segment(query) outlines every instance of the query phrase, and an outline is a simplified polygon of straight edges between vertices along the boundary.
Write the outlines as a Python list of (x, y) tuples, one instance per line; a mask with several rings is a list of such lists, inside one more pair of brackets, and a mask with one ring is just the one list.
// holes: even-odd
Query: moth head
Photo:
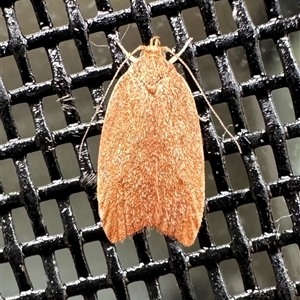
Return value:
[(142, 51), (141, 55), (159, 56), (161, 56), (165, 57), (164, 50), (163, 52), (163, 47), (161, 47), (160, 38), (157, 36), (155, 36), (151, 38), (150, 43), (148, 46), (144, 46), (143, 50)]

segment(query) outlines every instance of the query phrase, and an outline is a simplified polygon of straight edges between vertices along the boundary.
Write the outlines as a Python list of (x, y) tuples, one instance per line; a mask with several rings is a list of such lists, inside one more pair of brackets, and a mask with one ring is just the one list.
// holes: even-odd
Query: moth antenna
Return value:
[[(109, 46), (107, 45), (99, 45), (95, 43), (90, 40), (90, 43), (94, 46), (100, 48), (109, 48)], [(130, 27), (130, 25), (129, 23), (125, 31), (120, 39), (122, 41), (126, 35)]]
[[(194, 82), (199, 90), (208, 106), (219, 122), (225, 131), (233, 140), (237, 146), (239, 153), (242, 154), (242, 152), (241, 148), (239, 144), (236, 140), (235, 138), (229, 131), (224, 124), (221, 119), (213, 108), (206, 96), (203, 90), (192, 72), (185, 62), (178, 56), (179, 53), (182, 54), (182, 51), (180, 50), (177, 55), (174, 55), (172, 51), (167, 47), (163, 47), (174, 56), (175, 56), (177, 61), (178, 59), (186, 69), (192, 78)], [(186, 49), (188, 41), (190, 44), (189, 39), (185, 44), (183, 48), (184, 49)], [(169, 61), (170, 61), (173, 59), (171, 58)]]
[(128, 25), (124, 33), (123, 34), (123, 35), (120, 40), (122, 41), (126, 35), (129, 29), (131, 24), (128, 24)]
[(98, 48), (109, 48), (108, 45), (99, 45), (90, 40), (89, 42), (91, 42), (89, 43)]
[(138, 51), (144, 48), (142, 47), (144, 46), (140, 46), (135, 49), (132, 53), (127, 52), (124, 48), (123, 45), (121, 48), (120, 46), (121, 44), (117, 41), (118, 46), (119, 46), (126, 56), (125, 60), (122, 62), (120, 66), (117, 70), (111, 81), (106, 90), (99, 105), (96, 109), (94, 114), (91, 119), (80, 144), (79, 151), (79, 161), (81, 157), (83, 144), (87, 136), (89, 130), (95, 118), (102, 106), (111, 87), (119, 73), (123, 66), (130, 60), (131, 60), (132, 55), (136, 53)]

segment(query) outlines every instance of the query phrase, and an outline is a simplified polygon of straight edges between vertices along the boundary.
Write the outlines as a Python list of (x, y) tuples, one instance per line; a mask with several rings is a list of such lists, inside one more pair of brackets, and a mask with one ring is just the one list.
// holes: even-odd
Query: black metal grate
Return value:
[[(110, 1), (95, 0), (98, 16), (85, 20), (76, 0), (53, 1), (64, 5), (69, 25), (54, 26), (48, 12), (49, 1), (41, 0), (20, 1), (32, 7), (40, 28), (36, 33), (23, 35), (18, 19), (18, 2), (2, 0), (0, 4), (3, 14), (2, 26), (8, 31), (8, 40), (0, 42), (0, 59), (14, 57), (22, 82), (18, 87), (10, 90), (0, 80), (0, 115), (5, 135), (0, 146), (0, 164), (12, 159), (14, 168), (1, 173), (0, 216), (3, 240), (0, 245), (1, 283), (12, 273), (10, 283), (17, 288), (11, 290), (0, 284), (0, 299), (64, 299), (77, 296), (86, 299), (210, 299), (295, 299), (300, 296), (300, 200), (300, 161), (298, 157), (300, 132), (300, 70), (296, 60), (300, 48), (292, 52), (291, 35), (300, 31), (300, 15), (297, 10), (289, 12), (290, 16), (284, 16), (282, 10), (294, 1), (267, 0), (260, 1), (267, 17), (266, 22), (255, 26), (244, 0), (221, 0), (230, 5), (237, 30), (226, 33), (221, 33), (214, 0), (183, 0), (147, 2), (140, 0), (131, 1), (130, 8), (114, 12)], [(197, 9), (200, 14), (194, 26), (200, 30), (202, 16), (206, 37), (201, 40), (194, 40), (194, 46), (189, 47), (183, 58), (200, 81), (197, 59), (208, 54), (212, 57), (220, 78), (221, 87), (206, 91), (213, 105), (226, 103), (243, 153), (241, 163), (249, 182), (245, 188), (234, 188), (231, 182), (228, 161), (232, 155), (238, 161), (237, 149), (232, 140), (219, 138), (213, 122), (209, 118), (209, 112), (200, 94), (196, 90), (195, 98), (200, 114), (209, 120), (202, 123), (206, 157), (212, 171), (216, 193), (207, 199), (207, 216), (203, 222), (199, 236), (200, 248), (184, 249), (175, 241), (166, 238), (168, 257), (160, 259), (153, 258), (155, 246), (150, 246), (145, 232), (132, 238), (139, 261), (127, 268), (122, 265), (122, 250), (109, 243), (100, 225), (95, 197), (95, 186), (87, 184), (86, 177), (95, 174), (88, 146), (84, 144), (84, 154), (79, 160), (79, 145), (89, 123), (80, 123), (81, 116), (76, 104), (78, 99), (73, 97), (75, 90), (87, 87), (95, 105), (99, 104), (104, 91), (103, 83), (111, 79), (125, 56), (115, 43), (119, 27), (132, 23), (136, 24), (141, 41), (146, 44), (155, 32), (151, 23), (155, 17), (166, 15), (176, 46), (179, 50), (190, 34), (184, 22), (184, 12), (192, 8)], [(43, 106), (45, 97), (58, 95), (67, 126), (56, 130), (50, 130)], [(44, 48), (51, 67), (52, 80), (36, 82), (29, 57), (31, 50)], [(57, 153), (59, 146), (71, 143), (80, 168), (80, 176), (65, 179)], [(88, 35), (101, 31), (105, 33), (113, 64), (96, 65)], [(55, 198), (63, 226), (62, 233), (49, 234), (40, 205)], [(82, 71), (68, 74), (64, 64), (59, 44), (73, 39), (82, 65)], [(14, 107), (23, 104), (28, 105), (34, 122), (35, 134), (23, 139), (19, 133)], [(49, 184), (37, 187), (31, 177), (29, 154), (41, 152), (48, 172)], [(274, 43), (283, 71), (273, 75), (266, 74), (262, 51), (260, 44), (268, 40)], [(242, 47), (250, 75), (248, 80), (239, 82), (230, 64), (227, 52), (237, 47)], [(254, 95), (264, 122), (264, 129), (250, 131), (244, 111), (244, 99)], [(80, 227), (73, 214), (71, 196), (86, 191), (87, 198), (81, 193), (81, 205), (94, 214), (93, 225)], [(108, 270), (96, 276), (90, 271), (100, 258), (101, 248), (98, 246), (99, 258), (92, 262), (87, 261), (85, 245), (97, 241), (101, 243)], [(264, 178), (257, 152), (265, 146), (270, 147), (269, 155), (274, 157), (278, 180), (269, 182)], [(230, 240), (216, 244), (209, 219), (215, 212), (223, 212)], [(278, 228), (272, 209), (272, 200), (281, 196), (288, 209), (287, 217), (291, 222), (291, 228), (286, 230)], [(25, 208), (23, 218), (29, 218), (34, 237), (21, 242), (15, 228), (17, 219), (12, 216), (18, 208)], [(68, 249), (76, 272), (76, 280), (64, 281), (56, 253), (63, 249)], [(255, 204), (261, 233), (249, 237), (246, 229), (254, 219), (245, 224), (241, 220), (241, 209)], [(290, 96), (292, 122), (281, 122), (274, 101), (274, 92), (284, 88), (288, 91), (280, 101), (286, 107)], [(45, 288), (35, 288), (28, 267), (28, 258), (40, 256), (43, 268), (37, 277), (46, 277)], [(254, 256), (265, 251), (271, 272), (262, 272), (258, 279)], [(235, 272), (238, 280), (229, 283), (222, 263), (234, 260), (236, 265)], [(5, 192), (5, 183), (15, 172), (20, 186), (9, 192)], [(102, 119), (92, 124), (88, 137), (97, 136), (101, 130)], [(192, 271), (205, 266), (208, 285), (203, 286), (203, 278)], [(162, 277), (171, 273), (176, 278), (170, 286), (164, 288)], [(145, 284), (143, 294), (137, 294), (133, 284), (141, 281)], [(261, 284), (263, 276), (272, 276), (274, 283), (268, 286)], [(283, 256), (284, 248), (294, 244), (294, 255)], [(286, 258), (291, 260), (296, 272), (292, 276)], [(112, 289), (111, 294), (100, 294), (107, 289)], [(192, 81), (187, 77), (188, 84), (194, 89)], [(85, 101), (85, 106), (92, 106), (92, 102)], [(292, 166), (291, 155), (296, 160)]]

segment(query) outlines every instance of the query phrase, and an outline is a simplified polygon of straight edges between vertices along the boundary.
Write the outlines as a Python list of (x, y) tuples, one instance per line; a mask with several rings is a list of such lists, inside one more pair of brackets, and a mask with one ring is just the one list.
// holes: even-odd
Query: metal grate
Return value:
[[(299, 46), (300, 16), (296, 1), (190, 0), (159, 1), (147, 3), (143, 0), (127, 1), (26, 0), (18, 1), (2, 0), (0, 6), (2, 10), (0, 54), (1, 63), (0, 98), (1, 134), (0, 157), (0, 218), (3, 237), (0, 238), (0, 299), (281, 299), (300, 299), (300, 198), (300, 93)], [(127, 24), (133, 24), (123, 41), (129, 51), (134, 49), (133, 44), (148, 43), (153, 34), (161, 34), (163, 43), (173, 42), (179, 50), (189, 36), (194, 36), (194, 46), (188, 49), (183, 58), (205, 88), (208, 97), (226, 124), (234, 124), (234, 131), (243, 150), (243, 156), (238, 155), (235, 144), (229, 139), (222, 139), (222, 132), (209, 117), (209, 110), (187, 75), (187, 81), (193, 89), (199, 113), (209, 120), (201, 123), (205, 143), (207, 190), (207, 213), (200, 230), (198, 240), (192, 248), (182, 248), (177, 242), (152, 232), (139, 234), (117, 246), (109, 244), (99, 222), (94, 184), (87, 184), (86, 177), (95, 175), (95, 154), (102, 123), (101, 118), (90, 127), (88, 143), (84, 145), (84, 154), (79, 160), (79, 146), (94, 106), (100, 103), (105, 87), (125, 57), (114, 41)], [(104, 41), (109, 45), (108, 49), (96, 47), (90, 43), (90, 39), (99, 44), (97, 32), (105, 33)], [(35, 23), (35, 31), (26, 32), (25, 24)], [(112, 62), (101, 61), (106, 50)], [(78, 70), (73, 61), (75, 52), (80, 63)], [(59, 8), (51, 15), (54, 3)], [(45, 79), (47, 68), (52, 77)], [(40, 51), (44, 54), (44, 60), (40, 59)]]

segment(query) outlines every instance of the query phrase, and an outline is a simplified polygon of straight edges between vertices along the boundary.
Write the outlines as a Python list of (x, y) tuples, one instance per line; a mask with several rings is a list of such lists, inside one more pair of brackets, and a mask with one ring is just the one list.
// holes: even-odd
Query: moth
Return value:
[(192, 93), (184, 78), (178, 73), (173, 64), (178, 58), (184, 49), (167, 61), (165, 53), (171, 52), (169, 48), (161, 46), (159, 37), (153, 37), (148, 46), (139, 46), (136, 51), (141, 50), (139, 59), (127, 54), (133, 62), (127, 71), (118, 81), (113, 91), (107, 107), (106, 113), (101, 135), (98, 160), (97, 187), (97, 196), (99, 207), (99, 214), (107, 237), (113, 243), (121, 242), (127, 237), (140, 232), (145, 228), (155, 228), (164, 235), (175, 239), (186, 246), (192, 245), (195, 240), (202, 220), (205, 202), (205, 185), (203, 144), (198, 115)]

